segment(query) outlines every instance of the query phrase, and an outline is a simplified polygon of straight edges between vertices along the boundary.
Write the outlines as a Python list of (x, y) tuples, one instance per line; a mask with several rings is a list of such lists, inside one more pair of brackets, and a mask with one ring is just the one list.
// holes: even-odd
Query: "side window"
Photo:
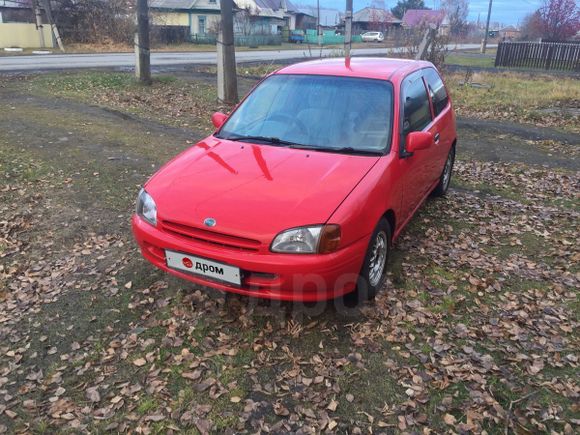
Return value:
[(445, 108), (448, 104), (449, 100), (445, 87), (442, 80), (436, 70), (430, 68), (426, 70), (425, 77), (433, 103), (435, 116), (438, 116)]
[(429, 99), (422, 77), (418, 76), (415, 80), (406, 84), (403, 91), (404, 103), (403, 132), (405, 136), (410, 132), (423, 130), (432, 120)]

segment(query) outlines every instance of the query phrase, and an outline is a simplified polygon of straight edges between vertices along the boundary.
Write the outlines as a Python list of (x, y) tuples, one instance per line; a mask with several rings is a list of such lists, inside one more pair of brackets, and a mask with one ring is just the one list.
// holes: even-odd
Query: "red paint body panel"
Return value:
[[(312, 301), (338, 297), (353, 290), (365, 256), (370, 236), (382, 216), (389, 212), (395, 216), (394, 240), (437, 183), (450, 149), (456, 139), (455, 120), (451, 104), (424, 130), (440, 134), (440, 142), (409, 157), (400, 154), (401, 102), (401, 84), (410, 73), (433, 66), (426, 62), (384, 59), (352, 59), (348, 67), (342, 58), (301, 63), (286, 67), (273, 74), (308, 74), (372, 78), (391, 81), (394, 88), (393, 134), (389, 152), (381, 156), (347, 155), (230, 141), (210, 136), (181, 154), (166, 165), (147, 182), (145, 189), (156, 201), (158, 225), (154, 227), (138, 216), (132, 216), (133, 231), (146, 259), (158, 267), (187, 280), (226, 291), (271, 299)], [(339, 224), (341, 229), (340, 249), (330, 254), (284, 254), (270, 252), (270, 245), (277, 234), (289, 228), (326, 223)], [(182, 252), (240, 268), (243, 277), (241, 287), (167, 268), (164, 249)], [(214, 229), (202, 225), (206, 217), (213, 217), (218, 223)]]
[(220, 233), (233, 234), (262, 242), (264, 250), (268, 251), (270, 242), (281, 230), (305, 225), (325, 223), (340, 203), (380, 158), (375, 157), (332, 154), (270, 146), (227, 141), (209, 137), (180, 155), (179, 159), (158, 172), (145, 188), (156, 201), (159, 219), (185, 224), (202, 223), (207, 216), (217, 219)]

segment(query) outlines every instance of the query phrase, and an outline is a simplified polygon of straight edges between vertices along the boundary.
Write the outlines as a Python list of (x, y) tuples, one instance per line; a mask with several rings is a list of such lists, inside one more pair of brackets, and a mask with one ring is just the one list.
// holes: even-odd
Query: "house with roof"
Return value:
[(322, 29), (336, 29), (342, 25), (343, 13), (337, 9), (327, 8), (317, 8), (316, 6), (306, 5), (302, 5), (297, 8), (296, 28), (304, 30), (311, 29), (316, 29), (318, 21), (318, 12), (320, 12), (320, 25)]
[(445, 11), (443, 10), (418, 10), (410, 9), (405, 12), (402, 21), (403, 28), (410, 29), (420, 29), (431, 25), (437, 27), (442, 34), (449, 34), (450, 26), (449, 20)]
[(31, 5), (21, 0), (0, 0), (0, 23), (34, 23), (34, 15), (32, 11)]
[(208, 34), (215, 34), (218, 28), (220, 19), (220, 5), (219, 0), (150, 0), (149, 5), (151, 16), (151, 23), (154, 27), (154, 30), (160, 31), (166, 34), (175, 36), (180, 34), (192, 38), (198, 36), (204, 36)]
[(508, 26), (499, 30), (499, 35), (503, 40), (507, 40), (510, 41), (519, 38), (520, 34), (520, 30), (513, 26)]
[[(296, 29), (296, 19), (298, 8), (289, 0), (233, 0), (239, 10), (236, 21), (239, 23), (242, 22), (241, 17), (246, 16), (247, 26), (249, 34), (262, 35), (276, 35)], [(239, 28), (234, 30), (239, 33)], [(242, 33), (248, 34), (247, 31)]]
[[(34, 14), (30, 3), (23, 0), (0, 0), (0, 49), (23, 48), (52, 48), (56, 45), (53, 37), (51, 27), (47, 25), (37, 28), (34, 22)], [(46, 18), (43, 13), (43, 21), (46, 22)]]
[(401, 21), (390, 12), (384, 9), (370, 7), (366, 7), (353, 14), (352, 23), (352, 28), (353, 34), (362, 33), (369, 31), (381, 31), (386, 33), (391, 29), (399, 27), (401, 25)]
[(295, 28), (301, 30), (316, 29), (317, 23), (317, 18), (316, 13), (312, 11), (312, 7), (308, 6), (298, 6), (296, 13), (295, 24)]

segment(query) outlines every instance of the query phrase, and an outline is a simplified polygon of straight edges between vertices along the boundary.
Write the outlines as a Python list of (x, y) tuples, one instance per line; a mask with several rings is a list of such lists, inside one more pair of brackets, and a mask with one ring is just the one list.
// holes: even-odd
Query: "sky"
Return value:
[[(491, 21), (509, 25), (516, 25), (521, 22), (525, 16), (539, 8), (544, 0), (493, 0), (493, 4)], [(486, 19), (489, 0), (469, 0), (469, 20), (476, 21), (480, 13), (481, 22)], [(321, 6), (344, 10), (346, 2), (345, 0), (320, 0)], [(371, 5), (373, 0), (354, 0), (354, 10), (356, 11)], [(425, 0), (426, 6), (432, 8), (438, 8), (441, 0)], [(396, 4), (397, 0), (382, 0), (388, 10)], [(295, 0), (295, 3), (312, 4), (316, 4), (316, 0)]]

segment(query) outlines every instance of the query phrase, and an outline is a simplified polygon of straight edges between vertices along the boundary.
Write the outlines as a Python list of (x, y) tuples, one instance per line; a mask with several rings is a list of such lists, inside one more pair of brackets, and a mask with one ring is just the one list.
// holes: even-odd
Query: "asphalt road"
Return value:
[[(35, 71), (72, 69), (81, 68), (89, 69), (94, 68), (133, 68), (135, 63), (135, 56), (131, 53), (96, 53), (94, 54), (63, 54), (0, 56), (0, 72)], [(216, 52), (156, 52), (151, 54), (151, 63), (153, 67), (164, 67), (199, 64), (216, 64)], [(310, 53), (305, 46), (304, 49), (288, 50), (275, 50), (241, 51), (236, 53), (236, 62), (263, 62), (293, 59), (306, 59), (320, 56), (320, 51), (313, 46)], [(390, 53), (402, 51), (402, 48), (357, 48), (351, 53), (355, 56), (386, 55)], [(478, 48), (479, 44), (449, 45), (449, 49), (471, 49)], [(336, 49), (322, 49), (322, 56), (327, 57), (336, 53)]]

